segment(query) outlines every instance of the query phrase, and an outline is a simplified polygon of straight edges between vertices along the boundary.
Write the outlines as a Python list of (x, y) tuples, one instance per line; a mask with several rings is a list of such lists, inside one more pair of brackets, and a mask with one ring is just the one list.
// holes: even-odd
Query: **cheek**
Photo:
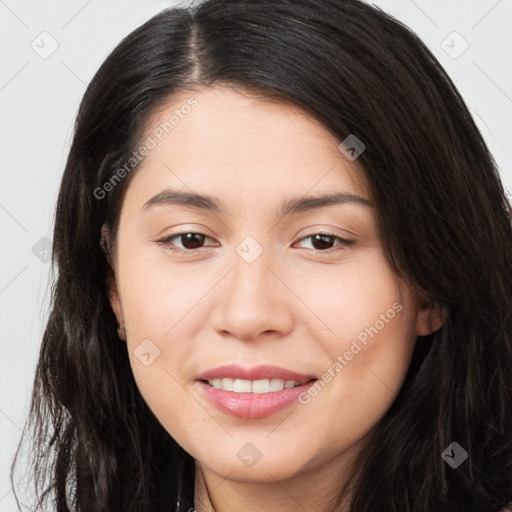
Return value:
[(391, 270), (380, 249), (376, 247), (363, 253), (358, 258), (349, 258), (343, 264), (311, 267), (309, 272), (302, 272), (292, 279), (295, 292), (329, 331), (322, 338), (331, 352), (343, 349), (348, 341), (358, 338), (363, 343), (381, 331), (389, 333), (394, 330), (396, 336), (408, 338), (414, 320), (414, 312), (410, 308), (410, 294), (405, 288), (401, 289), (395, 275)]
[(416, 312), (412, 294), (407, 287), (401, 288), (383, 256), (379, 254), (362, 267), (339, 268), (327, 279), (322, 279), (323, 296), (318, 292), (310, 293), (311, 307), (331, 330), (323, 336), (317, 338), (317, 346), (327, 356), (324, 371), (316, 386), (317, 390), (311, 389), (309, 394), (303, 397), (303, 403), (310, 407), (311, 417), (319, 424), (314, 428), (320, 428), (323, 420), (322, 411), (329, 410), (333, 421), (329, 423), (333, 439), (339, 436), (340, 429), (355, 436), (366, 433), (385, 413), (397, 395), (407, 372), (415, 342)]
[(199, 319), (201, 299), (213, 285), (208, 280), (208, 275), (200, 272), (188, 272), (180, 268), (149, 260), (145, 254), (137, 254), (135, 247), (124, 260), (120, 260), (119, 273), (120, 290), (122, 301), (123, 313), (126, 319), (127, 343), (132, 370), (139, 390), (144, 399), (157, 418), (164, 419), (167, 425), (180, 425), (188, 410), (193, 409), (193, 404), (183, 389), (183, 367), (197, 349), (194, 344), (194, 340), (203, 323)]
[(127, 319), (127, 326), (130, 332), (138, 337), (151, 336), (172, 341), (177, 332), (184, 333), (199, 328), (198, 313), (201, 309), (197, 307), (218, 279), (218, 274), (197, 263), (185, 264), (173, 264), (166, 260), (164, 250), (154, 258), (155, 248), (139, 254), (135, 252), (120, 266), (119, 279), (122, 284), (123, 310)]

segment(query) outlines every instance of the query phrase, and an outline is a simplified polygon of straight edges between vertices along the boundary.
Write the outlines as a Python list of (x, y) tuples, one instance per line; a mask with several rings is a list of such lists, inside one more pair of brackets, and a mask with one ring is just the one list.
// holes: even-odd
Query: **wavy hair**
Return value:
[[(142, 142), (150, 115), (179, 92), (218, 84), (302, 106), (341, 141), (353, 133), (367, 145), (359, 160), (377, 206), (377, 217), (384, 250), (395, 273), (449, 312), (445, 326), (430, 335), (417, 338), (409, 370), (398, 396), (376, 427), (375, 441), (360, 462), (350, 512), (496, 512), (512, 504), (512, 214), (496, 165), (459, 92), (438, 61), (414, 33), (389, 15), (357, 0), (207, 0), (195, 6), (166, 9), (132, 32), (113, 50), (92, 79), (81, 102), (57, 202), (53, 240), (51, 306), (38, 361), (30, 412), (21, 446), (28, 442), (37, 511), (47, 507), (60, 512), (76, 512), (189, 510), (194, 504), (194, 461), (163, 428), (144, 402), (133, 377), (125, 344), (118, 340), (116, 319), (109, 302), (107, 283), (113, 272), (100, 244), (102, 224), (109, 226), (114, 241), (123, 195), (139, 166), (135, 165), (104, 198), (95, 192), (114, 176)], [(455, 470), (448, 466), (440, 454), (454, 441), (467, 451), (468, 459)]]

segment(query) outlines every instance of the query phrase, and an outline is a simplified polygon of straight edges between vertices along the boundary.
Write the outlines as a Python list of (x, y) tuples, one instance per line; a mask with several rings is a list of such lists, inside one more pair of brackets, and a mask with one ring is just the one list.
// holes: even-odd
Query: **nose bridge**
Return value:
[(260, 297), (261, 294), (265, 292), (269, 285), (269, 281), (275, 278), (267, 267), (273, 265), (273, 258), (267, 242), (260, 236), (256, 239), (255, 237), (248, 235), (236, 247), (232, 255), (231, 262), (233, 269), (231, 273), (231, 282), (232, 292), (234, 296), (238, 296), (239, 300), (244, 300), (244, 298), (250, 298), (253, 302)]
[[(272, 285), (275, 292), (276, 278), (268, 268), (272, 263), (269, 251), (263, 251), (258, 255), (255, 247), (251, 247), (251, 242), (246, 243), (242, 242), (237, 248), (236, 253), (233, 257), (233, 269), (231, 273), (229, 289), (229, 295), (226, 302), (232, 302), (235, 307), (239, 310), (246, 310), (246, 314), (256, 315), (256, 308), (258, 308), (258, 315), (262, 314), (271, 301)], [(246, 253), (242, 251), (248, 249)]]
[(231, 270), (226, 277), (226, 281), (222, 287), (214, 316), (214, 329), (221, 331), (228, 331), (237, 337), (243, 339), (251, 339), (266, 331), (278, 331), (282, 333), (291, 328), (292, 316), (289, 306), (289, 299), (286, 295), (284, 288), (274, 273), (269, 269), (275, 267), (271, 252), (265, 250), (249, 237), (239, 244), (231, 260)]
[[(267, 267), (271, 262), (267, 252), (263, 253), (253, 260), (247, 259), (237, 251), (237, 255), (233, 257), (232, 286), (234, 295), (241, 295), (240, 299), (246, 296), (254, 299), (259, 297), (267, 288), (272, 277), (275, 278)], [(247, 255), (251, 254), (250, 249)]]

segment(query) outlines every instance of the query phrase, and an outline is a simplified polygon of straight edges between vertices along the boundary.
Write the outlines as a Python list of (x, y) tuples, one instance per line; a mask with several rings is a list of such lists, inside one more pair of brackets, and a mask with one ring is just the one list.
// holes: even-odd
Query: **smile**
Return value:
[(248, 393), (263, 394), (281, 391), (284, 389), (288, 389), (305, 384), (307, 382), (305, 381), (298, 382), (294, 380), (272, 379), (250, 380), (226, 378), (217, 378), (207, 381), (208, 385), (216, 389), (220, 389), (226, 391), (231, 391), (237, 393)]

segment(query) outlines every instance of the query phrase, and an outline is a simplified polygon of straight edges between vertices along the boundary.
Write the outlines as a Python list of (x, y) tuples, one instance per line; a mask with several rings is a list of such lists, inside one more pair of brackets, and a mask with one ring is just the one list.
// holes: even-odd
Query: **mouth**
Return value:
[(247, 419), (255, 419), (269, 416), (285, 408), (297, 403), (300, 395), (308, 390), (318, 379), (312, 375), (308, 375), (270, 365), (262, 365), (248, 370), (235, 365), (216, 368), (206, 372), (196, 379), (204, 395), (212, 405), (222, 412), (229, 415)]
[(216, 378), (214, 379), (201, 381), (213, 388), (238, 393), (245, 393), (264, 394), (278, 392), (284, 390), (302, 386), (311, 380), (317, 380), (315, 379), (309, 379), (298, 382), (294, 380), (272, 379), (249, 380), (243, 379), (221, 378)]
[(284, 386), (288, 381), (288, 386), (291, 386), (290, 382), (293, 380), (294, 384), (306, 382), (317, 377), (311, 374), (306, 374), (273, 365), (261, 365), (250, 368), (244, 368), (240, 366), (232, 364), (233, 365), (226, 365), (211, 369), (198, 376), (197, 380), (205, 381), (212, 384), (217, 383), (220, 378), (222, 385), (229, 385), (231, 380), (235, 381), (237, 380), (254, 382), (265, 381), (275, 381), (273, 385), (277, 386), (278, 381), (284, 381)]

